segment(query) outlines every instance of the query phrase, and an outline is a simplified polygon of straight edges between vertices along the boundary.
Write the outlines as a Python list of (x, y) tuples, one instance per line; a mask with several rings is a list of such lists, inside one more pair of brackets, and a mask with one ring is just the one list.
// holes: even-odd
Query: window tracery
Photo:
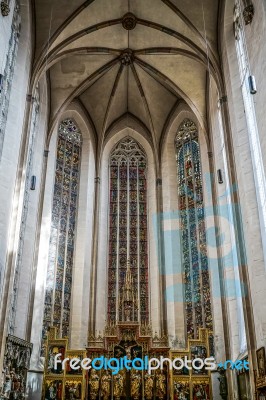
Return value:
[(185, 306), (187, 337), (189, 339), (198, 338), (199, 328), (208, 328), (211, 332), (213, 328), (212, 317), (212, 310), (210, 296), (210, 283), (207, 254), (207, 250), (203, 193), (200, 153), (197, 128), (193, 121), (185, 119), (179, 128), (175, 141), (178, 178), (178, 192), (179, 208), (181, 223), (181, 235), (183, 274)]
[(10, 95), (15, 65), (18, 47), (19, 38), (20, 34), (20, 7), (18, 1), (15, 6), (11, 29), (11, 32), (8, 49), (4, 71), (3, 76), (3, 82), (1, 86), (0, 95), (0, 162), (1, 160), (4, 140), (7, 118), (9, 106)]
[(42, 337), (46, 339), (48, 327), (52, 326), (56, 327), (63, 338), (69, 336), (70, 311), (72, 279), (72, 274), (74, 259), (75, 231), (76, 227), (80, 169), (80, 165), (82, 145), (82, 136), (75, 122), (71, 119), (65, 119), (59, 126), (57, 149), (55, 178), (52, 211), (52, 215), (49, 250), (44, 312), (43, 328)]
[(112, 322), (139, 321), (143, 324), (149, 320), (148, 280), (148, 256), (147, 233), (147, 187), (146, 176), (147, 166), (146, 155), (134, 139), (127, 137), (120, 142), (113, 151), (110, 160), (110, 199), (109, 232), (109, 256), (108, 279), (108, 320)]

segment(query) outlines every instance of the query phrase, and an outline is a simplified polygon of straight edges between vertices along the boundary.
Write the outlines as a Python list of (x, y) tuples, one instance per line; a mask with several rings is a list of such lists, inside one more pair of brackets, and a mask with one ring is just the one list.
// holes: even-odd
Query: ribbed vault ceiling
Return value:
[(206, 75), (208, 68), (214, 77), (218, 75), (217, 50), (217, 27), (219, 0), (89, 0), (85, 2), (78, 0), (35, 0), (36, 36), (35, 80), (46, 70), (50, 85), (50, 123), (52, 127), (58, 116), (73, 101), (77, 101), (86, 111), (94, 125), (98, 138), (104, 138), (108, 129), (123, 116), (131, 114), (149, 129), (154, 147), (159, 146), (162, 133), (167, 120), (181, 99), (187, 102), (202, 119), (206, 118)]

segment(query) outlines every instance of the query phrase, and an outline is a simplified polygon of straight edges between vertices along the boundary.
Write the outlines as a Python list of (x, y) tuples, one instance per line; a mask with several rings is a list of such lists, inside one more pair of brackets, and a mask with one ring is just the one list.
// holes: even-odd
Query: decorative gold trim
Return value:
[[(84, 399), (86, 395), (86, 370), (81, 369), (81, 373), (77, 374), (71, 373), (67, 367), (60, 373), (52, 373), (48, 370), (49, 356), (49, 349), (53, 348), (64, 348), (64, 358), (72, 358), (76, 357), (82, 359), (86, 358), (87, 354), (86, 350), (72, 350), (68, 349), (68, 338), (62, 339), (57, 337), (57, 328), (51, 327), (48, 333), (48, 336), (45, 345), (45, 364), (43, 384), (42, 395), (42, 399), (44, 400), (46, 391), (53, 382), (54, 385), (63, 385), (60, 388), (60, 393), (62, 394), (58, 395), (62, 397), (57, 400), (64, 400), (65, 396), (66, 386), (71, 383), (71, 390), (79, 390), (78, 386), (80, 383), (80, 398)], [(58, 387), (56, 386), (57, 391)]]
[[(175, 384), (181, 383), (182, 384), (189, 384), (189, 390), (191, 400), (193, 397), (193, 385), (208, 385), (210, 393), (210, 399), (212, 399), (211, 374), (209, 370), (205, 375), (193, 374), (193, 369), (189, 370), (187, 375), (183, 374), (175, 374), (174, 370), (170, 371), (170, 396), (171, 400), (173, 400), (174, 396)], [(189, 339), (188, 344), (186, 349), (176, 350), (170, 350), (170, 359), (173, 360), (176, 358), (183, 358), (187, 356), (188, 360), (192, 360), (192, 347), (197, 346), (202, 346), (206, 347), (207, 357), (210, 357), (209, 338), (212, 333), (205, 328), (199, 328), (199, 339)]]

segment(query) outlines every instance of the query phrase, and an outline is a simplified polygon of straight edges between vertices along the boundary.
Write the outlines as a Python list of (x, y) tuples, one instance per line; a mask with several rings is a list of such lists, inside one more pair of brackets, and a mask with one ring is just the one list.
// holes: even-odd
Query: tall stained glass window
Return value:
[(110, 213), (108, 286), (108, 316), (109, 322), (139, 321), (144, 324), (149, 318), (148, 277), (147, 219), (147, 184), (146, 177), (147, 165), (146, 156), (144, 152), (134, 139), (127, 137), (116, 146), (111, 155), (110, 162)]
[(185, 119), (179, 128), (175, 141), (178, 178), (178, 194), (181, 225), (181, 241), (184, 284), (185, 311), (186, 317), (187, 338), (197, 338), (199, 328), (208, 328), (211, 332), (213, 328), (212, 315), (212, 310), (210, 296), (210, 283), (208, 266), (206, 236), (203, 195), (201, 164), (197, 127), (191, 120)]
[(1, 82), (0, 95), (0, 162), (1, 160), (4, 140), (6, 124), (7, 119), (12, 81), (14, 73), (15, 64), (18, 47), (18, 43), (20, 34), (20, 9), (19, 4), (20, 3), (16, 2), (12, 23), (11, 29), (11, 33), (8, 46), (8, 49), (3, 77), (3, 82)]
[(59, 125), (56, 162), (55, 180), (54, 187), (49, 252), (44, 311), (43, 332), (43, 339), (46, 338), (48, 327), (53, 326), (57, 327), (59, 332), (62, 337), (67, 337), (69, 333), (72, 274), (74, 258), (75, 233), (76, 227), (78, 199), (81, 152), (82, 144), (82, 136), (75, 122), (71, 119), (67, 119)]

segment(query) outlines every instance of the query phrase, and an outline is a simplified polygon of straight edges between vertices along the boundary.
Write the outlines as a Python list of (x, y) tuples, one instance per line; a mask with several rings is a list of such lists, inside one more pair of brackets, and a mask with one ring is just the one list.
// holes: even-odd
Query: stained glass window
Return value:
[(147, 186), (146, 175), (147, 167), (146, 156), (144, 152), (134, 139), (127, 137), (116, 146), (111, 155), (110, 162), (110, 215), (108, 287), (108, 318), (110, 322), (121, 321), (139, 321), (144, 324), (149, 318), (148, 277), (147, 219)]
[(6, 124), (8, 112), (10, 95), (15, 64), (18, 47), (18, 43), (20, 34), (20, 9), (19, 4), (20, 3), (16, 2), (12, 23), (11, 30), (11, 34), (9, 42), (8, 49), (5, 66), (3, 77), (3, 81), (0, 90), (0, 159), (1, 161), (4, 140)]
[(210, 284), (207, 253), (205, 222), (200, 152), (198, 140), (198, 134), (196, 126), (191, 120), (185, 119), (179, 128), (175, 141), (178, 178), (178, 194), (181, 224), (181, 237), (185, 306), (187, 337), (192, 339), (198, 337), (198, 332), (199, 328), (208, 328), (211, 332), (213, 328), (211, 303), (210, 296)]
[(75, 122), (71, 119), (67, 119), (61, 123), (59, 127), (57, 149), (55, 178), (53, 198), (52, 213), (48, 265), (46, 287), (44, 311), (43, 332), (43, 339), (46, 339), (47, 331), (49, 326), (54, 326), (58, 328), (59, 334), (63, 337), (69, 337), (70, 310), (71, 298), (72, 274), (74, 259), (74, 250), (78, 200), (80, 165), (82, 142), (82, 136)]

